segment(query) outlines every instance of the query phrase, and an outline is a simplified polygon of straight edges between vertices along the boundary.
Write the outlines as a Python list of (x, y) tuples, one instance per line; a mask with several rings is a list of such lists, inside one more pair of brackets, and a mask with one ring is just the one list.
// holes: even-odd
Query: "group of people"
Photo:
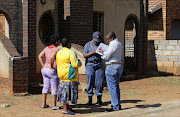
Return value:
[[(41, 72), (43, 77), (43, 84), (42, 95), (43, 101), (42, 108), (46, 108), (50, 106), (46, 104), (46, 98), (51, 86), (51, 93), (53, 101), (53, 105), (52, 109), (55, 110), (60, 109), (60, 107), (56, 106), (56, 100), (63, 104), (63, 108), (62, 113), (64, 114), (75, 115), (74, 111), (69, 105), (69, 100), (73, 104), (77, 104), (78, 94), (78, 69), (82, 64), (80, 60), (77, 57), (76, 53), (70, 49), (71, 47), (71, 43), (69, 39), (65, 38), (61, 40), (56, 36), (51, 36), (50, 40), (51, 44), (45, 48), (43, 50), (39, 55), (39, 60), (42, 66)], [(95, 87), (95, 91), (97, 98), (97, 104), (104, 105), (102, 101), (102, 94), (103, 88), (102, 84), (104, 77), (104, 68), (102, 60), (105, 60), (106, 67), (105, 74), (107, 83), (111, 96), (111, 100), (112, 108), (106, 110), (109, 111), (121, 110), (120, 94), (119, 83), (120, 79), (123, 69), (121, 62), (121, 58), (122, 44), (118, 40), (114, 32), (110, 32), (105, 36), (109, 44), (107, 51), (103, 52), (103, 50), (99, 50), (100, 53), (102, 53), (101, 55), (96, 53), (96, 49), (97, 49), (102, 40), (100, 32), (97, 31), (93, 33), (91, 41), (87, 42), (84, 48), (83, 55), (86, 60), (86, 65), (85, 65), (87, 80), (87, 91), (88, 101), (87, 105), (92, 105), (93, 88)], [(63, 48), (59, 50), (57, 47), (61, 43)], [(46, 59), (45, 64), (43, 61), (44, 56)], [(59, 90), (57, 89), (59, 84)]]

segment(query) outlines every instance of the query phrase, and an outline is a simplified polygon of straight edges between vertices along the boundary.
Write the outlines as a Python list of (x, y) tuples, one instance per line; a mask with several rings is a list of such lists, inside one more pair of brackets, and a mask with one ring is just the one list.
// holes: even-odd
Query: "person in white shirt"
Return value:
[(103, 59), (105, 59), (106, 68), (105, 72), (107, 84), (111, 95), (111, 101), (112, 107), (111, 109), (107, 109), (107, 111), (114, 111), (119, 110), (121, 109), (120, 94), (120, 90), (119, 86), (120, 78), (122, 74), (123, 70), (123, 67), (121, 63), (122, 43), (118, 41), (114, 32), (109, 32), (106, 36), (107, 41), (109, 42), (109, 46), (106, 52), (103, 52), (102, 50), (103, 55), (100, 57)]

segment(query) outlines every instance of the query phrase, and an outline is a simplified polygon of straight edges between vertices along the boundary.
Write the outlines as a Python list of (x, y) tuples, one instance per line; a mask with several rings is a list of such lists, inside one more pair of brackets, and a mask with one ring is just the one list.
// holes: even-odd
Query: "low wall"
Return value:
[(180, 75), (180, 40), (150, 40), (148, 43), (148, 65), (149, 71), (155, 71), (169, 73), (175, 75)]
[(0, 35), (0, 55), (1, 53), (0, 62), (0, 91), (5, 92), (9, 94), (20, 93), (27, 93), (28, 91), (28, 59), (27, 57), (23, 57), (19, 54), (11, 41), (5, 36), (1, 34)]

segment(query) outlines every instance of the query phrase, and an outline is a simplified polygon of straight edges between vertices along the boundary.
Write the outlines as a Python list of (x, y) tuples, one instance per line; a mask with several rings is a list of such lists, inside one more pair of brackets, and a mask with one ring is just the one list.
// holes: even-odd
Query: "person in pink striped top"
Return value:
[[(51, 93), (53, 100), (53, 105), (52, 109), (55, 110), (60, 109), (57, 105), (56, 107), (57, 91), (59, 83), (59, 79), (57, 75), (57, 67), (55, 57), (56, 59), (56, 53), (57, 53), (59, 49), (58, 50), (57, 46), (60, 45), (60, 40), (58, 36), (51, 36), (50, 39), (51, 45), (45, 47), (39, 55), (39, 60), (42, 66), (41, 72), (43, 77), (43, 82), (42, 97), (43, 101), (42, 108), (47, 108), (50, 106), (46, 104), (47, 93), (48, 94), (50, 88), (51, 86)], [(43, 60), (43, 59), (45, 57), (46, 59), (45, 64)]]

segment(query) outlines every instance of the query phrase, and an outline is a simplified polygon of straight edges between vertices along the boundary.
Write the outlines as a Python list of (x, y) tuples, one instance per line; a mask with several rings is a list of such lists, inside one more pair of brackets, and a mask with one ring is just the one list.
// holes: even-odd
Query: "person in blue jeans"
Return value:
[(104, 74), (103, 63), (100, 55), (95, 52), (101, 41), (101, 36), (100, 32), (97, 31), (93, 33), (93, 36), (91, 41), (87, 42), (84, 48), (83, 55), (85, 59), (86, 57), (86, 67), (85, 65), (87, 80), (87, 95), (89, 99), (87, 105), (92, 105), (92, 96), (94, 95), (93, 90), (94, 85), (95, 87), (95, 91), (97, 98), (97, 104), (102, 105), (103, 105), (102, 100), (102, 90), (103, 88), (102, 83), (104, 78)]
[(112, 107), (111, 109), (107, 109), (107, 111), (112, 111), (119, 110), (121, 109), (120, 92), (119, 84), (120, 78), (122, 74), (123, 70), (123, 67), (121, 63), (122, 43), (118, 41), (114, 32), (109, 32), (106, 36), (107, 41), (109, 42), (109, 46), (107, 50), (104, 53), (102, 50), (98, 50), (103, 54), (101, 57), (103, 59), (105, 59), (106, 68), (105, 72), (107, 84), (111, 95), (111, 101)]

